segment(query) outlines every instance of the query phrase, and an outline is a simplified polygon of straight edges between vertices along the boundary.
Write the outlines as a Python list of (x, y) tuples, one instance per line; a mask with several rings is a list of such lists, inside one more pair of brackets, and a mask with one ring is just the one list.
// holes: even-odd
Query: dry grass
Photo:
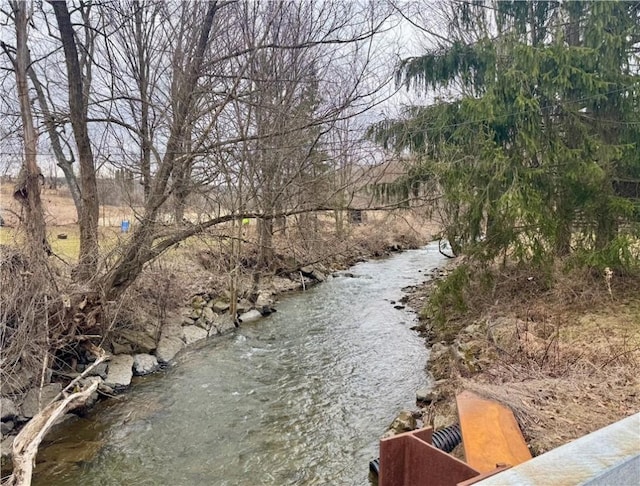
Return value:
[[(43, 188), (41, 194), (47, 227), (64, 227), (77, 224), (77, 215), (75, 207), (67, 189), (53, 189)], [(0, 187), (0, 211), (7, 225), (14, 228), (18, 226), (21, 213), (20, 205), (13, 197), (13, 184), (3, 183)], [(119, 227), (122, 219), (134, 220), (134, 210), (126, 206), (119, 206), (101, 205), (99, 224), (105, 227)]]
[[(613, 276), (609, 293), (604, 277), (585, 272), (563, 272), (558, 267), (550, 279), (519, 269), (510, 269), (494, 278), (492, 285), (479, 286), (467, 294), (471, 301), (465, 318), (482, 325), (480, 335), (459, 339), (473, 342), (481, 372), (472, 373), (451, 363), (451, 379), (448, 384), (451, 394), (467, 389), (504, 403), (514, 411), (533, 453), (538, 454), (605, 426), (640, 410), (640, 383), (637, 370), (640, 364), (640, 297), (636, 291), (640, 286), (640, 278), (636, 276)], [(443, 408), (444, 413), (452, 412)]]

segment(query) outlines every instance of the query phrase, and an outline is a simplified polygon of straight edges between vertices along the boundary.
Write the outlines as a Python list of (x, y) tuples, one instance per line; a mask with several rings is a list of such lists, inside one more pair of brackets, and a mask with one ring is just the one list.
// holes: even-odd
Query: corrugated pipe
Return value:
[[(454, 424), (432, 433), (432, 445), (437, 448), (445, 452), (450, 453), (462, 440), (460, 428), (459, 424)], [(370, 461), (369, 468), (371, 472), (377, 476), (379, 473), (379, 466), (380, 468), (379, 458)]]
[(432, 436), (432, 442), (433, 446), (445, 452), (449, 453), (462, 441), (460, 428), (459, 424), (455, 424), (434, 432)]

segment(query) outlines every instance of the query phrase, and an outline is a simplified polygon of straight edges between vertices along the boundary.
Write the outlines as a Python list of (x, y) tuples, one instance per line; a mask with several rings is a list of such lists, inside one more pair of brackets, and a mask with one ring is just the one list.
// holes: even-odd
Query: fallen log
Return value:
[(50, 403), (45, 408), (29, 421), (16, 437), (13, 444), (13, 471), (2, 486), (30, 486), (38, 448), (44, 437), (57, 420), (68, 411), (82, 405), (98, 387), (98, 382), (94, 382), (87, 389), (72, 394), (61, 400)]
[[(6, 480), (2, 482), (2, 486), (30, 486), (35, 462), (39, 446), (45, 436), (58, 419), (71, 410), (83, 405), (97, 389), (99, 384), (97, 380), (85, 389), (71, 394), (61, 399), (53, 401), (31, 419), (15, 438), (12, 449), (13, 472)], [(74, 380), (64, 389), (63, 393), (73, 386), (95, 366), (106, 359), (106, 355), (102, 352), (98, 359), (80, 376)]]

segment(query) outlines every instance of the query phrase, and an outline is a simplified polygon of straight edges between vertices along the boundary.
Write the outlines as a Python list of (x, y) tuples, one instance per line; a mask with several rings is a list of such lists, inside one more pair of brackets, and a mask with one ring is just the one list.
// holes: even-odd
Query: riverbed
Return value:
[[(38, 465), (34, 485), (260, 485), (368, 485), (368, 462), (378, 454), (378, 438), (401, 409), (414, 407), (416, 390), (429, 385), (425, 368), (428, 352), (423, 341), (411, 328), (415, 323), (415, 313), (398, 305), (404, 287), (425, 281), (428, 272), (443, 262), (435, 243), (424, 248), (400, 253), (387, 259), (357, 264), (349, 272), (306, 291), (280, 299), (277, 313), (255, 323), (244, 325), (235, 333), (185, 351), (166, 372), (139, 379), (121, 399), (104, 401), (86, 417), (75, 421), (47, 439), (54, 445), (40, 455), (50, 460)], [(82, 462), (62, 462), (63, 454), (52, 454), (54, 450), (81, 449), (87, 453)]]

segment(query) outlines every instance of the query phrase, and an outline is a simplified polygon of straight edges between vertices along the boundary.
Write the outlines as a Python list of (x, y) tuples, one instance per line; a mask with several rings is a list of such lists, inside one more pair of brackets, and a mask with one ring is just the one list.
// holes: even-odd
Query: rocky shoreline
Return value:
[(65, 375), (66, 380), (61, 380), (59, 374), (54, 381), (19, 393), (3, 394), (0, 405), (2, 429), (0, 448), (3, 469), (10, 469), (12, 446), (17, 433), (48, 403), (62, 392), (65, 386), (75, 378), (80, 387), (85, 387), (97, 382), (99, 386), (79, 412), (84, 413), (102, 398), (112, 397), (128, 389), (134, 376), (142, 376), (157, 372), (170, 365), (181, 351), (210, 339), (233, 332), (239, 326), (265, 317), (276, 311), (277, 298), (286, 293), (302, 291), (326, 280), (335, 273), (368, 258), (380, 258), (415, 246), (394, 242), (388, 244), (383, 254), (367, 255), (358, 252), (330, 268), (322, 264), (307, 265), (284, 276), (273, 276), (262, 281), (253, 303), (244, 298), (237, 300), (235, 317), (229, 314), (231, 305), (229, 292), (197, 292), (179, 309), (165, 316), (160, 326), (152, 322), (140, 324), (134, 329), (122, 329), (115, 332), (108, 349), (110, 354), (107, 360), (91, 367), (96, 358), (95, 348), (89, 346), (72, 364), (74, 371)]
[[(416, 408), (409, 410), (400, 411), (383, 436), (384, 438), (423, 427), (432, 426), (435, 430), (449, 426), (457, 422), (455, 406), (456, 385), (451, 379), (452, 364), (450, 344), (442, 340), (443, 336), (438, 335), (425, 317), (420, 314), (426, 304), (433, 289), (438, 282), (447, 277), (454, 268), (461, 263), (460, 257), (450, 260), (440, 267), (434, 269), (426, 275), (431, 277), (421, 284), (404, 288), (405, 295), (400, 301), (418, 315), (418, 324), (411, 328), (419, 333), (425, 340), (425, 346), (429, 347), (430, 351), (425, 368), (425, 372), (431, 379), (430, 385), (422, 389), (416, 390)], [(464, 338), (463, 332), (460, 338)]]

